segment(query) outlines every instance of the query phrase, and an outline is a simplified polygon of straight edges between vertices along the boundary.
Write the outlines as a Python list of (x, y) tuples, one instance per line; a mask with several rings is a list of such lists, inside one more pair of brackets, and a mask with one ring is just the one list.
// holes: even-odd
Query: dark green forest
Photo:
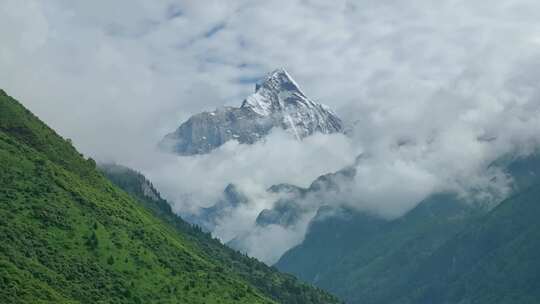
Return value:
[(286, 253), (277, 264), (278, 269), (295, 274), (302, 279), (332, 292), (349, 303), (367, 304), (400, 303), (487, 303), (540, 303), (540, 265), (538, 257), (540, 252), (540, 159), (537, 153), (527, 156), (503, 157), (492, 165), (501, 167), (513, 180), (513, 193), (493, 209), (466, 201), (452, 193), (440, 193), (427, 198), (402, 217), (392, 220), (383, 219), (367, 213), (351, 209), (339, 210), (323, 208), (312, 222), (304, 242)]

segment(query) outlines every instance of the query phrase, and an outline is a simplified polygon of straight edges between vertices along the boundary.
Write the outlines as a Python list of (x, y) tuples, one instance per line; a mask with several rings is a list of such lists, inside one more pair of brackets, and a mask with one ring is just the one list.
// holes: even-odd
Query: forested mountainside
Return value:
[(172, 212), (171, 206), (142, 174), (124, 166), (112, 164), (102, 164), (100, 169), (114, 184), (123, 189), (139, 201), (155, 215), (173, 226), (180, 234), (184, 235), (197, 245), (209, 259), (220, 261), (225, 266), (227, 270), (237, 274), (248, 281), (263, 293), (281, 303), (338, 303), (337, 299), (322, 291), (302, 283), (291, 275), (278, 272), (276, 268), (267, 265), (255, 259), (223, 245), (219, 240), (212, 237), (210, 233), (204, 232), (200, 227), (189, 224), (180, 217)]
[(331, 291), (350, 303), (531, 303), (539, 301), (538, 278), (540, 267), (536, 257), (540, 252), (540, 226), (537, 220), (540, 216), (540, 199), (539, 158), (537, 154), (526, 157), (508, 157), (492, 165), (501, 166), (514, 180), (514, 194), (491, 211), (463, 201), (451, 193), (442, 193), (431, 196), (401, 218), (389, 221), (356, 210), (326, 207), (322, 208), (312, 222), (304, 242), (286, 253), (276, 265), (279, 269), (295, 274), (304, 280)]
[(154, 209), (131, 196), (106, 179), (97, 169), (94, 160), (84, 158), (70, 143), (59, 136), (19, 103), (0, 90), (0, 240), (2, 244), (0, 248), (0, 302), (5, 303), (334, 303), (338, 300), (320, 291), (298, 283), (289, 276), (284, 276), (265, 268), (266, 276), (252, 277), (272, 281), (263, 283), (271, 287), (256, 287), (248, 277), (229, 263), (235, 260), (245, 271), (257, 272), (260, 264), (244, 257), (233, 259), (234, 252), (221, 249), (225, 257), (221, 259), (208, 248), (223, 248), (220, 244), (209, 239), (198, 241), (198, 231), (190, 234), (179, 228), (176, 224), (157, 215)]
[(540, 299), (540, 261), (538, 257), (540, 252), (540, 185), (536, 184), (501, 203), (498, 207), (481, 219), (471, 223), (451, 239), (437, 249), (412, 275), (417, 279), (409, 282), (405, 287), (413, 292), (400, 293), (403, 297), (401, 303), (538, 303)]

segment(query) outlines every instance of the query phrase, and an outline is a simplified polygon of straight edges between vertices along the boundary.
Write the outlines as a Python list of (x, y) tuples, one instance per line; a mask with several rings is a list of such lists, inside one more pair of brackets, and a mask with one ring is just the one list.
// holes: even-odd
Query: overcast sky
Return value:
[[(499, 156), (512, 151), (528, 152), (538, 144), (540, 133), (540, 2), (536, 0), (453, 0), (265, 1), (236, 1), (48, 0), (0, 0), (0, 87), (16, 98), (64, 136), (70, 138), (83, 153), (102, 161), (115, 161), (137, 168), (150, 176), (179, 211), (210, 204), (228, 182), (236, 182), (255, 197), (266, 187), (278, 182), (290, 182), (304, 186), (321, 174), (336, 170), (350, 163), (360, 151), (373, 156), (360, 167), (355, 204), (390, 217), (400, 216), (428, 194), (442, 189), (481, 187), (489, 177), (482, 168)], [(277, 67), (285, 67), (310, 98), (333, 107), (346, 122), (355, 126), (354, 136), (316, 136), (300, 144), (277, 131), (267, 142), (248, 147), (231, 143), (205, 157), (180, 158), (158, 154), (154, 149), (161, 137), (174, 129), (191, 114), (225, 105), (237, 105), (254, 90), (254, 82)], [(261, 198), (251, 210), (242, 210), (233, 222), (241, 225), (222, 227), (222, 238), (251, 228), (253, 217), (269, 203)], [(299, 241), (304, 229), (295, 229), (290, 246)]]

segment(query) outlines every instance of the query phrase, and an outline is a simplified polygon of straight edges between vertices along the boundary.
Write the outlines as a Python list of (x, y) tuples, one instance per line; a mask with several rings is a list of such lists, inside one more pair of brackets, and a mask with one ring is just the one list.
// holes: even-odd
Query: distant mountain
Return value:
[(262, 210), (256, 219), (256, 223), (260, 226), (265, 226), (273, 224), (285, 227), (289, 227), (295, 225), (299, 219), (306, 214), (316, 211), (319, 207), (327, 205), (337, 205), (341, 202), (336, 202), (339, 194), (353, 182), (356, 175), (356, 168), (352, 165), (333, 173), (324, 174), (313, 181), (308, 188), (303, 188), (288, 184), (280, 184), (271, 186), (267, 191), (279, 195), (279, 199), (273, 203), (273, 208)]
[[(300, 219), (307, 215), (312, 215), (321, 206), (329, 204), (338, 204), (335, 200), (339, 192), (351, 182), (353, 181), (356, 174), (356, 170), (354, 166), (348, 166), (336, 172), (323, 175), (319, 177), (311, 183), (309, 187), (305, 188), (298, 187), (290, 184), (279, 184), (268, 187), (267, 192), (273, 194), (277, 197), (276, 201), (272, 203), (272, 208), (268, 209), (264, 209), (260, 212), (255, 221), (257, 226), (262, 227), (270, 225), (278, 225), (287, 228), (296, 225)], [(213, 232), (220, 219), (226, 218), (232, 214), (236, 208), (248, 205), (251, 203), (246, 195), (234, 184), (229, 184), (224, 190), (221, 198), (213, 205), (209, 207), (200, 209), (197, 213), (187, 215), (186, 220), (193, 224), (200, 226), (206, 231)], [(245, 252), (247, 247), (244, 243), (250, 236), (251, 231), (247, 232), (237, 236), (226, 244), (233, 248)]]
[(249, 201), (246, 195), (239, 190), (237, 186), (233, 184), (228, 184), (224, 190), (220, 199), (212, 206), (200, 209), (196, 214), (189, 214), (186, 220), (201, 227), (206, 231), (210, 232), (214, 230), (219, 219), (226, 217), (231, 215), (234, 209), (242, 205), (247, 205)]
[(540, 272), (540, 265), (533, 257), (540, 253), (540, 225), (536, 224), (540, 211), (536, 206), (540, 201), (540, 156), (534, 155), (527, 157), (504, 157), (491, 165), (500, 167), (514, 179), (514, 195), (491, 211), (485, 208), (481, 202), (474, 204), (462, 201), (456, 194), (444, 193), (432, 195), (402, 217), (389, 221), (371, 214), (341, 207), (326, 206), (319, 209), (317, 216), (312, 220), (305, 239), (301, 244), (285, 253), (276, 265), (278, 269), (295, 274), (304, 280), (337, 294), (348, 303), (449, 303), (517, 303), (538, 302), (540, 298), (535, 276)]
[[(403, 299), (399, 303), (421, 304), (438, 303), (484, 303), (489, 304), (536, 303), (540, 302), (540, 193), (540, 184), (536, 184), (530, 188), (520, 192), (503, 202), (489, 214), (477, 221), (472, 222), (438, 249), (412, 273), (411, 280), (395, 293)], [(402, 292), (408, 289), (416, 292)]]
[(109, 181), (97, 170), (95, 161), (83, 158), (70, 143), (59, 136), (19, 103), (0, 90), (0, 243), (0, 303), (270, 303), (338, 303), (335, 298), (319, 290), (297, 282), (292, 276), (281, 274), (257, 261), (246, 257), (227, 248), (174, 215), (150, 182), (140, 175), (123, 174), (129, 171), (112, 169), (110, 174), (118, 177), (115, 181), (133, 195), (130, 195)]
[(181, 125), (176, 131), (165, 136), (159, 145), (164, 149), (182, 155), (205, 154), (231, 140), (235, 140), (243, 144), (252, 144), (263, 138), (274, 128), (281, 128), (288, 131), (298, 139), (304, 138), (317, 132), (325, 134), (344, 132), (343, 122), (329, 107), (314, 102), (305, 96), (298, 85), (284, 69), (277, 69), (268, 75), (256, 85), (255, 93), (245, 99), (240, 107), (224, 107), (211, 112), (205, 112), (194, 115)]
[(276, 265), (278, 269), (294, 274), (306, 281), (337, 294), (349, 303), (395, 303), (389, 295), (405, 280), (412, 279), (408, 276), (417, 264), (421, 263), (434, 250), (457, 233), (463, 225), (475, 218), (481, 211), (456, 199), (452, 194), (440, 194), (428, 198), (401, 218), (390, 221), (375, 215), (348, 208), (327, 206), (320, 208), (316, 216), (312, 221), (304, 241), (283, 255)]

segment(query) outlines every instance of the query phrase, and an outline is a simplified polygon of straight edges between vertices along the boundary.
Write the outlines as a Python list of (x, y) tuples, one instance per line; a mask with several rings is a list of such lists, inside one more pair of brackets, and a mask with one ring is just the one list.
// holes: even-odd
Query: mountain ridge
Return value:
[[(505, 156), (488, 166), (499, 168), (512, 179), (513, 194), (493, 208), (479, 202), (466, 202), (455, 193), (441, 193), (432, 195), (401, 217), (391, 221), (378, 219), (372, 215), (351, 209), (343, 211), (330, 207), (323, 207), (311, 222), (304, 241), (284, 254), (275, 266), (279, 269), (294, 274), (300, 278), (336, 294), (349, 303), (381, 304), (386, 303), (445, 303), (517, 303), (534, 302), (540, 298), (540, 294), (532, 292), (505, 280), (499, 266), (510, 263), (520, 270), (504, 270), (523, 286), (534, 285), (526, 280), (539, 271), (540, 267), (532, 258), (540, 246), (536, 238), (523, 236), (539, 235), (540, 227), (532, 220), (540, 214), (535, 204), (539, 199), (540, 153), (527, 156)], [(516, 260), (509, 248), (524, 257), (523, 261)], [(526, 269), (528, 264), (531, 268), (526, 276), (520, 277), (519, 271)], [(493, 248), (497, 248), (497, 258), (492, 258)], [(478, 290), (467, 286), (477, 286)]]

